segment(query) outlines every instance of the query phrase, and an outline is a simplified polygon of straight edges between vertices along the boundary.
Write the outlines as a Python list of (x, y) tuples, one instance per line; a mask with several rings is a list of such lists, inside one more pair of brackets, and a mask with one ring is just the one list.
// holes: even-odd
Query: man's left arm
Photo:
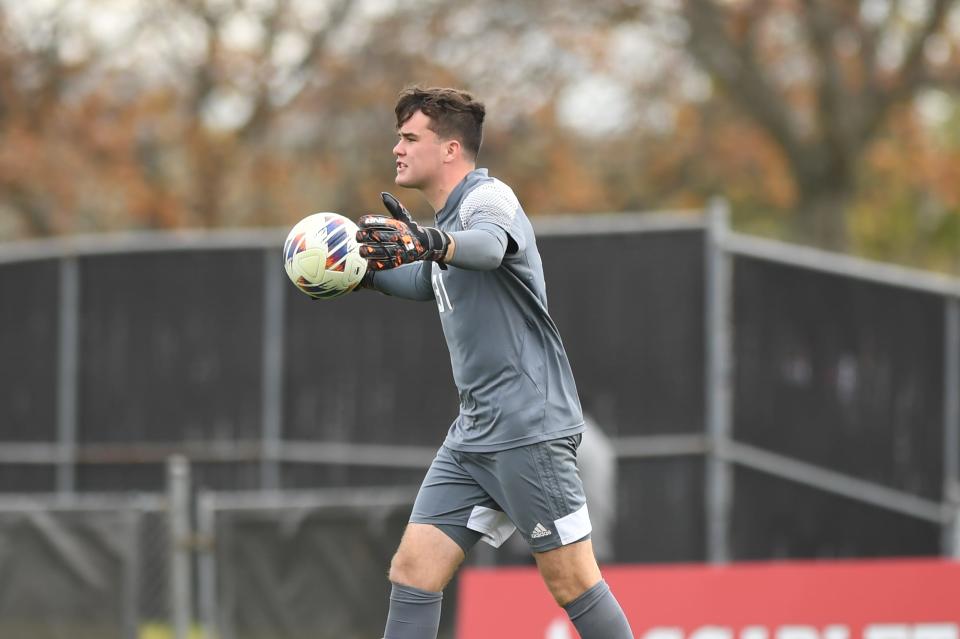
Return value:
[(499, 267), (506, 253), (508, 238), (506, 231), (498, 225), (486, 222), (481, 222), (466, 230), (450, 232), (451, 243), (442, 262), (457, 267), (472, 270), (492, 270)]
[(388, 193), (382, 193), (382, 198), (390, 216), (367, 215), (360, 218), (357, 235), (361, 256), (368, 260), (368, 268), (375, 271), (390, 270), (400, 266), (422, 261), (436, 261), (444, 268), (449, 264), (462, 268), (474, 270), (492, 270), (499, 266), (509, 246), (509, 238), (506, 230), (493, 222), (479, 220), (462, 231), (447, 232), (436, 228), (418, 225), (398, 200)]

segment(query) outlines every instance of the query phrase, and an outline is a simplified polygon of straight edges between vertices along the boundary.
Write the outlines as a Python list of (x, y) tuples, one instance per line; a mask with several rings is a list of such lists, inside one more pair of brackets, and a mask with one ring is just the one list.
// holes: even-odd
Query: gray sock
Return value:
[(582, 639), (633, 639), (633, 635), (628, 622), (619, 604), (603, 579), (599, 583), (589, 589), (564, 607)]
[(442, 592), (431, 592), (393, 582), (390, 598), (390, 606), (383, 639), (436, 639), (438, 631), (441, 610)]

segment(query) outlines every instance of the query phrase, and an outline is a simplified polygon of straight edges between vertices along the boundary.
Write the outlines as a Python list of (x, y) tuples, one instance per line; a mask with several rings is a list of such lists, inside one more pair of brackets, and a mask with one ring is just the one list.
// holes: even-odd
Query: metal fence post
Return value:
[(261, 488), (265, 490), (279, 489), (279, 460), (281, 436), (283, 370), (283, 346), (285, 277), (281, 267), (281, 257), (278, 250), (268, 248), (264, 253), (263, 283), (264, 291), (263, 299), (262, 396), (261, 425), (262, 429)]
[(952, 510), (949, 523), (946, 528), (945, 535), (945, 555), (954, 560), (960, 561), (960, 504), (954, 502), (951, 504)]
[(135, 534), (132, 535), (130, 553), (125, 569), (124, 579), (127, 585), (124, 592), (122, 605), (123, 611), (123, 636), (129, 639), (138, 639), (140, 622), (139, 605), (139, 599), (142, 584), (141, 557), (142, 557), (141, 538), (144, 514), (139, 501), (127, 505), (122, 512), (126, 525), (135, 530)]
[(190, 627), (192, 598), (190, 565), (191, 561), (190, 494), (190, 472), (188, 460), (182, 454), (169, 457), (167, 467), (168, 495), (168, 517), (170, 537), (170, 586), (171, 622), (174, 639), (187, 639)]
[(218, 627), (216, 615), (216, 588), (215, 523), (215, 494), (207, 491), (200, 491), (197, 497), (197, 533), (202, 545), (198, 561), (199, 619), (205, 639), (216, 639), (221, 636)]
[(943, 498), (948, 510), (952, 512), (944, 526), (942, 545), (943, 554), (956, 559), (960, 559), (960, 297), (949, 297), (945, 300), (944, 397), (944, 479)]
[(706, 554), (709, 562), (724, 563), (731, 559), (729, 535), (733, 492), (732, 472), (726, 448), (732, 433), (732, 259), (722, 243), (729, 227), (729, 210), (727, 202), (720, 197), (710, 200), (707, 211), (708, 221), (705, 242), (705, 332), (706, 356), (707, 365), (705, 373), (707, 453), (705, 475)]
[(75, 489), (75, 482), (77, 403), (78, 347), (79, 299), (79, 270), (77, 257), (64, 257), (59, 261), (58, 338), (57, 390), (56, 418), (57, 422), (57, 457), (56, 482), (57, 490), (61, 495), (72, 494)]

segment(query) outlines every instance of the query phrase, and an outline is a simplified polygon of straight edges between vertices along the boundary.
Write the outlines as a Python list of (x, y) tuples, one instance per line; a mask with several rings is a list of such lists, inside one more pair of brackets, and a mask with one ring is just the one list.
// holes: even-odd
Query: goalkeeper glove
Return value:
[(450, 235), (436, 228), (420, 226), (412, 218), (407, 210), (393, 195), (383, 192), (381, 196), (385, 207), (391, 216), (365, 215), (360, 218), (356, 238), (360, 245), (360, 255), (368, 260), (368, 269), (383, 270), (422, 260), (436, 261), (444, 268), (443, 262), (451, 242)]

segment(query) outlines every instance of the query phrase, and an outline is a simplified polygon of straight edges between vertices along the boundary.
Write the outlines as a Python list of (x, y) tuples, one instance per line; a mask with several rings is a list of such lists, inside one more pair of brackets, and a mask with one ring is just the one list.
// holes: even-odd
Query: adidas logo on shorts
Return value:
[(552, 533), (549, 529), (545, 528), (541, 523), (537, 523), (533, 530), (531, 534), (531, 538), (535, 539), (545, 537), (551, 535)]

